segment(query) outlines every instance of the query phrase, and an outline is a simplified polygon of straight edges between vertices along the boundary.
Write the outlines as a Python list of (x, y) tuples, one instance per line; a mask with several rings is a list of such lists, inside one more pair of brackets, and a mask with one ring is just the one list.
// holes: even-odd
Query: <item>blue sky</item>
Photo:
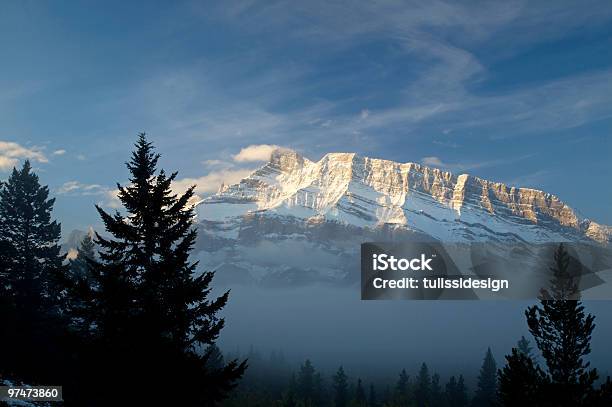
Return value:
[(57, 197), (56, 212), (66, 231), (99, 224), (93, 203), (114, 207), (112, 196), (115, 182), (126, 182), (125, 162), (138, 132), (146, 130), (163, 155), (162, 167), (180, 172), (181, 186), (197, 181), (201, 196), (216, 190), (220, 181), (233, 182), (257, 166), (266, 148), (247, 146), (276, 145), (294, 148), (313, 160), (328, 152), (347, 151), (404, 162), (417, 162), (554, 193), (585, 216), (612, 225), (612, 192), (610, 186), (612, 142), (612, 5), (609, 1), (397, 2), (392, 1), (224, 2), (22, 2), (0, 3), (0, 179), (5, 178), (12, 165), (30, 157), (42, 179)]

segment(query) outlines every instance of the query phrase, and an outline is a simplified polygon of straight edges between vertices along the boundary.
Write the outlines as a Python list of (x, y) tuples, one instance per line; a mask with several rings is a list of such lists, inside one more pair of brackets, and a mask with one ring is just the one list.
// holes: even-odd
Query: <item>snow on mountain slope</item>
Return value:
[(198, 216), (200, 220), (225, 223), (229, 227), (246, 215), (291, 217), (306, 220), (318, 219), (363, 228), (376, 228), (382, 225), (391, 225), (427, 235), (443, 241), (504, 240), (520, 240), (536, 242), (591, 239), (604, 243), (610, 242), (611, 228), (578, 217), (572, 209), (553, 195), (533, 189), (511, 187), (464, 174), (458, 175), (413, 163), (401, 163), (364, 157), (351, 153), (329, 153), (317, 162), (311, 161), (290, 150), (276, 150), (267, 164), (237, 184), (223, 187), (217, 194), (203, 201), (198, 207)]
[(253, 283), (271, 285), (296, 285), (314, 282), (356, 282), (359, 278), (359, 256), (360, 244), (367, 241), (398, 241), (432, 239), (448, 242), (464, 242), (481, 241), (497, 243), (579, 241), (609, 243), (612, 229), (578, 217), (572, 209), (553, 195), (533, 189), (511, 187), (464, 174), (458, 175), (413, 163), (398, 163), (386, 160), (363, 157), (350, 153), (332, 153), (314, 163), (291, 150), (282, 149), (274, 152), (269, 162), (235, 185), (223, 186), (218, 193), (202, 201), (197, 207), (199, 235), (195, 254), (205, 268), (218, 270), (217, 281), (232, 283)]

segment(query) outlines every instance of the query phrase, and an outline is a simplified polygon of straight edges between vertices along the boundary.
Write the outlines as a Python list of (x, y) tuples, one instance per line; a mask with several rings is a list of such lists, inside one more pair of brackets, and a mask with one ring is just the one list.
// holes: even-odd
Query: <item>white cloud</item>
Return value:
[(251, 145), (242, 149), (241, 149), (239, 153), (233, 156), (233, 159), (238, 162), (246, 162), (267, 161), (269, 160), (273, 151), (280, 148), (279, 146), (275, 145), (262, 144), (260, 145)]
[(228, 185), (237, 183), (237, 182), (251, 174), (254, 170), (244, 169), (238, 169), (234, 170), (226, 170), (214, 171), (204, 176), (196, 178), (185, 178), (177, 180), (171, 185), (175, 193), (182, 194), (191, 186), (196, 185), (194, 192), (198, 199), (205, 195), (216, 192), (222, 184)]
[(7, 170), (14, 167), (18, 164), (19, 160), (15, 158), (11, 158), (4, 156), (0, 155), (0, 170)]
[(423, 157), (421, 161), (424, 165), (436, 167), (445, 167), (448, 166), (444, 163), (442, 161), (439, 157), (433, 156), (426, 156), (428, 157)]
[[(244, 169), (238, 169), (234, 170), (228, 169), (220, 169), (222, 170), (213, 171), (201, 177), (193, 178), (184, 178), (175, 180), (172, 184), (172, 191), (177, 194), (182, 194), (186, 192), (188, 188), (195, 185), (194, 196), (190, 203), (196, 203), (208, 195), (217, 192), (222, 184), (228, 185), (236, 183), (251, 174), (254, 170)], [(99, 205), (114, 209), (118, 209), (122, 208), (122, 204), (118, 197), (119, 189), (112, 189), (104, 188), (102, 191), (105, 198)]]
[(56, 190), (56, 194), (67, 194), (90, 195), (98, 195), (105, 194), (108, 190), (108, 188), (98, 184), (84, 184), (74, 180), (66, 182)]
[(17, 165), (21, 159), (28, 159), (35, 162), (46, 163), (49, 161), (40, 148), (36, 147), (25, 147), (15, 142), (3, 141), (0, 140), (0, 170), (7, 170)]
[(105, 206), (109, 208), (116, 209), (122, 208), (122, 204), (118, 196), (119, 192), (119, 189), (113, 189), (111, 190), (106, 190), (104, 194), (106, 198), (105, 202), (100, 202), (99, 205)]
[(78, 196), (95, 196), (99, 197), (97, 204), (101, 206), (114, 209), (118, 209), (122, 207), (121, 202), (118, 197), (119, 190), (116, 188), (110, 188), (110, 187), (98, 184), (87, 184), (74, 180), (66, 182), (56, 189), (55, 193), (59, 195)]
[[(295, 138), (296, 134), (308, 132), (309, 140), (327, 143), (331, 137), (346, 146), (349, 134), (360, 133), (395, 134), (399, 125), (403, 134), (425, 126), (468, 128), (486, 127), (492, 130), (481, 134), (519, 135), (569, 128), (612, 116), (610, 87), (612, 72), (591, 74), (592, 78), (575, 75), (550, 82), (539, 81), (526, 89), (510, 89), (503, 92), (474, 92), (474, 85), (486, 79), (489, 74), (487, 66), (473, 50), (486, 46), (495, 62), (524, 50), (525, 46), (565, 36), (570, 28), (608, 24), (612, 10), (599, 7), (585, 7), (579, 3), (545, 2), (526, 4), (520, 0), (503, 2), (473, 3), (438, 1), (414, 4), (394, 1), (364, 2), (348, 7), (342, 2), (312, 1), (290, 6), (282, 1), (270, 8), (255, 0), (249, 0), (240, 7), (196, 8), (196, 13), (206, 13), (207, 18), (219, 18), (255, 35), (268, 33), (272, 30), (289, 33), (292, 39), (323, 53), (359, 46), (365, 40), (382, 38), (395, 42), (398, 53), (408, 54), (415, 64), (415, 73), (406, 76), (410, 81), (398, 81), (396, 87), (400, 97), (384, 108), (377, 108), (375, 116), (365, 109), (358, 115), (342, 115), (332, 108), (318, 119), (318, 127), (325, 127), (324, 133), (318, 128), (307, 128), (296, 110), (285, 113), (270, 113), (265, 107), (295, 99), (300, 81), (278, 82), (272, 91), (252, 94), (250, 100), (259, 102), (259, 106), (249, 106), (248, 112), (260, 112), (253, 123), (265, 122), (265, 133)], [(242, 65), (232, 61), (233, 66), (248, 66), (254, 57), (250, 53)], [(249, 77), (249, 82), (269, 84)], [(303, 21), (313, 22), (307, 26), (301, 25)], [(259, 128), (247, 134), (258, 134)], [(363, 79), (356, 73), (354, 80)], [(582, 105), (575, 101), (589, 101)], [(294, 65), (282, 67), (292, 69)]]
[(206, 160), (202, 162), (203, 165), (208, 168), (215, 167), (225, 167), (233, 165), (224, 161), (215, 159), (210, 159), (212, 160)]
[(65, 149), (57, 149), (59, 150), (55, 150), (52, 154), (58, 156), (63, 155), (67, 152), (66, 151)]
[[(194, 191), (195, 195), (192, 203), (199, 201), (205, 196), (218, 191), (222, 184), (228, 185), (236, 183), (251, 174), (254, 171), (250, 169), (220, 169), (209, 173), (201, 177), (193, 178), (184, 178), (176, 180), (172, 183), (172, 189), (175, 194), (184, 194), (190, 186), (197, 186)], [(100, 196), (102, 200), (98, 201), (98, 205), (113, 209), (118, 209), (122, 208), (122, 204), (118, 196), (119, 189), (96, 184), (85, 184), (75, 180), (63, 183), (56, 191), (57, 195)]]
[(86, 156), (82, 154), (79, 154), (76, 156), (77, 160), (81, 161), (85, 161), (86, 160)]

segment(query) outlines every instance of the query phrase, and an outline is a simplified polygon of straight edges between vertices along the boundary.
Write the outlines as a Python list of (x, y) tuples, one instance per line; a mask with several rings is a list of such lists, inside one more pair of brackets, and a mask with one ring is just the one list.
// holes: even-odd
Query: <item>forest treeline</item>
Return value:
[[(471, 394), (462, 375), (452, 376), (443, 384), (439, 375), (430, 371), (427, 364), (423, 363), (417, 375), (413, 379), (404, 368), (398, 374), (396, 380), (388, 383), (385, 379), (378, 377), (370, 381), (357, 377), (353, 377), (341, 366), (331, 374), (317, 370), (314, 364), (307, 359), (294, 371), (281, 352), (272, 352), (268, 358), (262, 357), (260, 353), (252, 349), (242, 357), (249, 359), (249, 368), (238, 387), (222, 405), (229, 407), (238, 406), (320, 406), (358, 407), (379, 406), (410, 406), (414, 405), (433, 406), (470, 406)], [(494, 379), (497, 373), (494, 368), (487, 373)], [(240, 354), (228, 354), (230, 358), (240, 357)]]
[(178, 175), (157, 168), (160, 156), (142, 133), (128, 162), (129, 184), (118, 187), (123, 212), (109, 213), (96, 205), (106, 233), (85, 237), (73, 259), (60, 252), (61, 225), (51, 216), (55, 202), (27, 160), (20, 169), (14, 168), (8, 179), (0, 184), (0, 382), (33, 385), (62, 385), (65, 406), (161, 406), (400, 407), (532, 406), (539, 407), (612, 406), (612, 384), (609, 377), (604, 381), (587, 360), (595, 319), (580, 302), (576, 277), (568, 268), (572, 259), (562, 245), (556, 250), (550, 291), (543, 291), (541, 301), (524, 312), (534, 346), (523, 337), (498, 369), (490, 348), (485, 354), (475, 389), (468, 389), (462, 374), (443, 379), (423, 362), (414, 378), (403, 369), (389, 384), (352, 376), (341, 366), (332, 374), (323, 375), (308, 359), (293, 373), (280, 353), (276, 353), (266, 362), (253, 351), (246, 355), (223, 355), (216, 343), (226, 321), (219, 315), (229, 299), (229, 291), (217, 297), (211, 295), (214, 272), (200, 272), (189, 257), (197, 236), (194, 226), (193, 187), (180, 196), (172, 192), (172, 184)]
[(229, 291), (216, 298), (210, 297), (213, 272), (194, 273), (198, 264), (188, 260), (197, 235), (193, 227), (194, 211), (189, 201), (193, 196), (193, 187), (181, 195), (173, 194), (171, 186), (177, 175), (156, 168), (160, 157), (142, 133), (128, 163), (129, 185), (117, 186), (124, 213), (108, 213), (100, 207), (96, 207), (109, 237), (94, 235), (97, 253), (93, 254), (93, 242), (84, 241), (75, 261), (67, 262), (60, 250), (60, 224), (52, 218), (54, 199), (49, 197), (49, 187), (42, 186), (27, 160), (20, 170), (15, 169), (0, 190), (0, 374), (3, 380), (15, 383), (62, 385), (65, 404), (73, 406), (204, 406), (215, 405), (236, 385), (246, 368), (246, 361), (230, 360), (221, 366), (211, 363), (212, 347), (225, 324), (219, 313), (228, 301)]

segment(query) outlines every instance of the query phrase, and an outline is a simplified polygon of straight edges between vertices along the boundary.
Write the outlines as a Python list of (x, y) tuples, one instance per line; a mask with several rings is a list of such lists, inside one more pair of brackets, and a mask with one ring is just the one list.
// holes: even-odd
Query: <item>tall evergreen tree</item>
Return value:
[(458, 379), (453, 376), (450, 377), (449, 381), (446, 385), (445, 390), (445, 397), (447, 401), (447, 405), (450, 407), (465, 407), (468, 405), (467, 390), (465, 385), (463, 376), (461, 374)]
[(377, 407), (378, 405), (378, 401), (376, 391), (374, 385), (375, 384), (370, 384), (368, 399), (368, 404), (367, 402), (368, 407)]
[(325, 398), (325, 394), (324, 381), (322, 376), (320, 372), (317, 372), (314, 377), (313, 401), (314, 405), (318, 406), (323, 404)]
[(533, 406), (591, 406), (608, 405), (612, 395), (612, 388), (605, 383), (598, 389), (593, 386), (598, 376), (596, 370), (590, 368), (584, 357), (590, 353), (590, 345), (591, 335), (595, 326), (593, 315), (585, 314), (583, 305), (579, 300), (578, 284), (575, 277), (581, 275), (580, 263), (571, 257), (562, 243), (554, 253), (554, 266), (550, 268), (553, 275), (550, 290), (543, 290), (540, 303), (526, 310), (527, 323), (546, 364), (546, 372), (542, 371), (533, 361), (523, 345), (521, 349), (513, 349), (512, 354), (506, 357), (508, 364), (499, 372), (500, 384), (500, 401), (506, 406), (518, 406), (527, 401)]
[(55, 198), (49, 198), (49, 190), (47, 186), (41, 186), (37, 175), (33, 173), (30, 162), (26, 160), (20, 170), (14, 168), (10, 177), (0, 190), (0, 240), (4, 249), (5, 269), (0, 275), (0, 286), (10, 287), (7, 293), (24, 318), (30, 313), (37, 313), (48, 306), (54, 295), (53, 286), (54, 279), (61, 270), (64, 256), (60, 255), (59, 241), (61, 232), (60, 223), (51, 219)]
[(401, 405), (405, 405), (409, 403), (410, 399), (410, 383), (409, 376), (404, 368), (400, 373), (398, 381), (396, 385), (394, 397), (395, 403)]
[(598, 376), (595, 369), (589, 369), (590, 364), (583, 359), (591, 352), (590, 343), (592, 333), (595, 327), (594, 316), (585, 313), (583, 304), (579, 301), (578, 285), (573, 276), (581, 273), (570, 273), (570, 263), (575, 267), (580, 267), (579, 263), (572, 259), (562, 244), (555, 250), (554, 259), (552, 286), (550, 291), (544, 291), (539, 305), (529, 307), (526, 312), (527, 323), (546, 364), (551, 384), (548, 398), (559, 406), (581, 406), (589, 395)]
[(346, 407), (348, 403), (348, 379), (342, 366), (341, 366), (336, 373), (333, 378), (334, 397), (335, 407)]
[(76, 277), (82, 277), (89, 278), (89, 273), (90, 261), (95, 260), (96, 255), (95, 250), (95, 245), (92, 234), (88, 233), (82, 240), (77, 250), (76, 255), (69, 263), (71, 273)]
[(312, 402), (315, 397), (315, 380), (316, 372), (314, 367), (308, 358), (303, 365), (301, 365), (297, 380), (297, 391), (298, 397), (302, 400), (306, 402)]
[(57, 296), (56, 283), (64, 271), (63, 260), (58, 242), (60, 238), (60, 224), (51, 219), (55, 198), (49, 198), (48, 186), (41, 186), (38, 176), (33, 172), (30, 162), (26, 160), (20, 170), (14, 168), (9, 178), (0, 188), (0, 317), (3, 321), (0, 325), (0, 375), (16, 375), (21, 379), (34, 383), (52, 379), (53, 373), (57, 378), (61, 366), (54, 366), (61, 358), (60, 345), (62, 333), (62, 321), (57, 312)]
[(438, 406), (442, 407), (444, 404), (444, 399), (442, 390), (440, 382), (440, 377), (438, 373), (434, 373), (431, 378), (431, 406)]
[(497, 370), (496, 363), (490, 348), (488, 348), (479, 374), (476, 393), (472, 405), (475, 407), (485, 407), (494, 406), (496, 402), (497, 392)]
[(89, 296), (80, 294), (86, 294), (89, 292), (91, 283), (91, 275), (90, 268), (96, 257), (95, 243), (93, 239), (93, 229), (82, 239), (76, 252), (76, 256), (69, 261), (69, 266), (67, 272), (61, 277), (61, 285), (66, 291), (60, 298), (60, 302), (64, 313), (69, 316), (72, 322), (82, 321), (86, 314), (89, 307)]
[(455, 377), (456, 376), (450, 376), (449, 380), (445, 386), (445, 398), (449, 407), (455, 407), (456, 405), (455, 401), (455, 397), (457, 390), (457, 381)]
[(291, 378), (289, 383), (287, 392), (284, 398), (283, 407), (296, 407), (297, 405), (296, 395), (297, 389), (297, 384), (295, 376), (295, 374), (292, 374)]
[(570, 256), (564, 245), (560, 244), (555, 251), (553, 257), (554, 261), (550, 270), (552, 276), (549, 289), (542, 289), (540, 298), (542, 301), (553, 300), (580, 300), (579, 283), (579, 278), (581, 274), (582, 265), (579, 261)]
[[(209, 299), (214, 272), (195, 275), (197, 264), (188, 259), (196, 238), (196, 231), (193, 226), (194, 212), (190, 204), (194, 186), (178, 197), (170, 188), (178, 173), (167, 174), (156, 169), (160, 155), (155, 153), (152, 145), (141, 133), (127, 167), (130, 173), (129, 186), (118, 185), (118, 197), (126, 212), (110, 214), (96, 205), (110, 239), (96, 234), (100, 260), (91, 261), (91, 282), (89, 290), (71, 291), (89, 304), (84, 317), (74, 327), (92, 347), (90, 356), (93, 363), (82, 389), (87, 393), (99, 395), (98, 405), (112, 404), (104, 395), (87, 388), (88, 383), (94, 384), (112, 377), (115, 383), (156, 390), (152, 392), (126, 393), (121, 395), (126, 403), (134, 397), (141, 404), (145, 404), (149, 396), (154, 403), (170, 402), (185, 405), (212, 405), (224, 397), (242, 375), (247, 365), (233, 360), (220, 369), (210, 369), (207, 364), (211, 356), (210, 349), (202, 354), (197, 350), (215, 342), (225, 322), (218, 315), (228, 301), (228, 291), (216, 299)], [(176, 392), (178, 386), (198, 391)]]
[(539, 407), (547, 405), (543, 392), (548, 380), (545, 374), (524, 351), (514, 348), (511, 355), (506, 356), (507, 364), (498, 372), (499, 380), (498, 399), (503, 406), (508, 407), (519, 407), (526, 406)]
[(460, 407), (466, 407), (468, 404), (468, 400), (467, 389), (463, 375), (459, 375), (457, 382), (456, 398), (457, 406)]
[(431, 379), (427, 365), (423, 363), (420, 369), (418, 376), (416, 380), (415, 395), (415, 399), (417, 407), (424, 407), (430, 405), (431, 387)]
[(362, 381), (359, 377), (356, 387), (355, 394), (355, 402), (356, 406), (362, 407), (366, 407), (367, 405), (367, 400), (365, 391), (363, 387)]

